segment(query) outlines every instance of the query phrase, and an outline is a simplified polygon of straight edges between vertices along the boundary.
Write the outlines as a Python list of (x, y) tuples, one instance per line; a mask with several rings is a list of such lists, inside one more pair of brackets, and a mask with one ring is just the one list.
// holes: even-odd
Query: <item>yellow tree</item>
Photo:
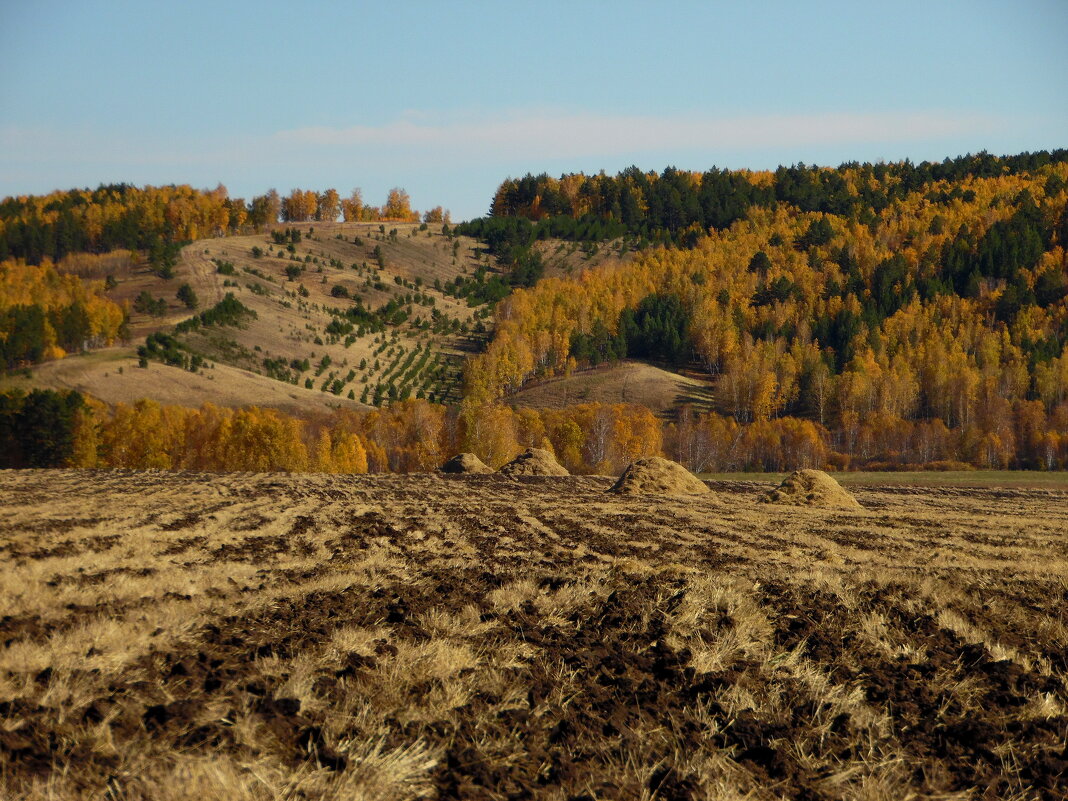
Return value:
[(141, 469), (157, 468), (168, 469), (174, 467), (173, 454), (168, 446), (170, 436), (175, 433), (168, 430), (162, 407), (153, 400), (143, 399), (136, 402), (132, 407), (121, 403), (116, 406), (111, 420), (103, 426), (101, 437), (101, 450), (105, 466)]
[(445, 408), (422, 399), (416, 399), (401, 402), (390, 407), (388, 411), (402, 432), (402, 442), (406, 452), (405, 469), (410, 472), (423, 472), (436, 469), (445, 459), (442, 449), (443, 443)]
[(332, 461), (336, 472), (340, 473), (363, 474), (368, 472), (368, 457), (365, 445), (359, 435), (334, 430), (332, 434)]
[(1064, 402), (1068, 397), (1068, 346), (1066, 346), (1059, 357), (1037, 365), (1035, 371), (1035, 383), (1038, 394), (1050, 409)]
[(302, 209), (305, 220), (310, 220), (315, 217), (317, 209), (319, 197), (315, 191), (311, 190), (307, 190), (303, 192), (302, 203)]
[(475, 404), (465, 400), (461, 411), (465, 432), (464, 441), (465, 449), (476, 454), (490, 467), (497, 468), (513, 458), (521, 449), (516, 435), (514, 415), (509, 407), (493, 404)]
[(548, 438), (545, 424), (538, 410), (525, 407), (518, 407), (514, 409), (517, 432), (517, 440), (522, 447), (536, 447), (554, 451), (554, 447)]
[(306, 194), (303, 190), (297, 189), (293, 189), (289, 195), (282, 202), (282, 216), (288, 222), (303, 222), (308, 220), (314, 211), (314, 204), (309, 208), (306, 204)]
[(385, 204), (382, 210), (382, 216), (387, 219), (409, 221), (412, 215), (409, 194), (403, 189), (395, 187), (390, 190)]
[(107, 406), (91, 397), (85, 397), (85, 404), (75, 412), (73, 431), (73, 444), (68, 466), (76, 468), (95, 468), (100, 466), (101, 426), (107, 415)]
[(336, 189), (330, 188), (317, 196), (317, 205), (315, 219), (326, 222), (335, 222), (339, 216), (341, 203), (339, 194)]
[(552, 449), (560, 463), (573, 473), (587, 472), (583, 456), (584, 434), (582, 429), (572, 415), (574, 409), (563, 409), (561, 410), (545, 410), (543, 414), (548, 437), (553, 447)]
[(234, 412), (226, 439), (222, 444), (221, 450), (225, 469), (262, 472), (283, 471), (288, 472), (306, 470), (310, 461), (303, 440), (300, 422), (270, 409), (248, 407)]
[(367, 451), (359, 435), (349, 432), (339, 425), (331, 428), (323, 427), (317, 436), (312, 463), (313, 469), (320, 472), (354, 474), (362, 474), (368, 472), (368, 460)]
[(349, 197), (344, 199), (341, 203), (344, 222), (356, 222), (363, 219), (364, 207), (361, 190), (358, 188), (354, 188)]
[(318, 433), (314, 450), (314, 454), (311, 465), (311, 469), (316, 472), (331, 473), (337, 472), (334, 467), (333, 452), (331, 437), (331, 433), (328, 429), (324, 427)]
[(663, 432), (661, 423), (649, 409), (643, 406), (618, 404), (611, 407), (614, 418), (611, 447), (612, 465), (615, 470), (620, 470), (635, 460), (647, 457), (662, 456)]

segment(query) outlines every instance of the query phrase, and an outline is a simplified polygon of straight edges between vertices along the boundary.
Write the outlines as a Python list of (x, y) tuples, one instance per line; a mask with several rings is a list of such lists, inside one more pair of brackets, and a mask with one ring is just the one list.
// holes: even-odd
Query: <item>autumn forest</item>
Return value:
[[(485, 217), (454, 225), (443, 207), (416, 213), (405, 191), (395, 188), (381, 207), (365, 206), (359, 191), (268, 193), (246, 202), (218, 188), (112, 186), (0, 201), (0, 360), (9, 372), (129, 341), (130, 306), (112, 298), (114, 263), (132, 260), (159, 277), (172, 278), (183, 249), (200, 239), (269, 231), (284, 224), (381, 222), (415, 223), (411, 237), (442, 231), (455, 264), (461, 236), (477, 243), (478, 271), (455, 275), (469, 305), (483, 304), (485, 323), (470, 329), (461, 399), (447, 404), (375, 394), (375, 402), (307, 418), (268, 408), (183, 407), (146, 400), (110, 405), (80, 394), (44, 388), (0, 394), (1, 465), (348, 472), (430, 471), (458, 450), (471, 450), (496, 467), (527, 446), (547, 447), (572, 473), (613, 473), (638, 456), (665, 455), (698, 472), (816, 467), (838, 469), (1068, 468), (1068, 150), (996, 158), (985, 153), (936, 163), (846, 164), (833, 168), (796, 165), (769, 172), (710, 170), (524, 176), (502, 182)], [(629, 403), (585, 402), (550, 408), (524, 405), (523, 392), (534, 386), (636, 360), (696, 378), (709, 389), (704, 399), (665, 410)], [(340, 323), (369, 320), (365, 336), (385, 336), (398, 305), (381, 315), (338, 290)], [(548, 270), (548, 254), (561, 252), (612, 257)], [(197, 326), (239, 325), (202, 312), (150, 339)], [(420, 278), (413, 297), (430, 303)]]

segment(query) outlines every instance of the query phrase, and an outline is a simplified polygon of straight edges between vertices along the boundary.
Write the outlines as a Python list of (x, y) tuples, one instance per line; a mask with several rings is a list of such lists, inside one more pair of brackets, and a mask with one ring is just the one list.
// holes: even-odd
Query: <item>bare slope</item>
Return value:
[[(362, 406), (407, 395), (452, 400), (459, 398), (461, 360), (479, 338), (479, 318), (488, 307), (474, 308), (445, 288), (457, 278), (470, 278), (488, 258), (472, 239), (444, 237), (440, 224), (421, 230), (417, 224), (343, 224), (305, 223), (290, 226), (302, 232), (300, 241), (278, 245), (268, 233), (200, 240), (184, 248), (173, 278), (164, 281), (143, 265), (119, 277), (111, 298), (131, 305), (131, 342), (126, 346), (38, 367), (26, 385), (83, 389), (110, 403), (147, 396), (166, 402), (270, 405), (291, 410), (343, 405)], [(216, 366), (193, 375), (171, 366), (138, 373), (135, 351), (148, 333), (173, 331), (173, 325), (193, 315), (174, 295), (183, 283), (189, 283), (199, 299), (198, 313), (231, 293), (258, 316), (245, 326), (215, 326), (179, 336), (180, 341)], [(382, 331), (372, 331), (342, 317), (358, 300), (372, 312), (393, 301), (399, 311)], [(158, 317), (132, 308), (142, 291), (167, 302), (166, 312)], [(333, 321), (353, 328), (327, 331)]]
[(586, 270), (610, 262), (627, 262), (635, 258), (636, 252), (630, 244), (617, 240), (602, 243), (576, 242), (553, 240), (544, 240), (535, 243), (534, 248), (542, 258), (546, 277), (577, 276)]
[(626, 361), (619, 364), (577, 371), (570, 375), (532, 383), (508, 399), (513, 405), (537, 408), (559, 408), (573, 404), (593, 402), (610, 403), (630, 403), (644, 405), (659, 414), (667, 413), (681, 404), (689, 403), (699, 407), (709, 407), (712, 401), (711, 383), (640, 362)]
[(698, 496), (654, 498), (606, 494), (610, 479), (571, 477), (514, 481), (497, 476), (370, 477), (8, 471), (0, 475), (0, 797), (16, 799), (152, 798), (156, 801), (282, 798), (705, 798), (742, 799), (1064, 798), (1068, 633), (1063, 622), (1068, 555), (1068, 493), (1035, 491), (856, 488), (865, 510), (850, 512), (755, 503), (768, 484), (744, 483)]
[(124, 403), (130, 404), (142, 398), (150, 398), (160, 403), (196, 407), (206, 402), (234, 408), (252, 405), (274, 408), (301, 418), (313, 417), (333, 406), (363, 408), (357, 401), (269, 379), (262, 375), (220, 363), (194, 373), (150, 361), (146, 368), (139, 368), (137, 357), (127, 348), (110, 348), (78, 357), (41, 364), (29, 378), (17, 374), (7, 379), (2, 386), (28, 390), (38, 387), (77, 391), (88, 394), (109, 404)]

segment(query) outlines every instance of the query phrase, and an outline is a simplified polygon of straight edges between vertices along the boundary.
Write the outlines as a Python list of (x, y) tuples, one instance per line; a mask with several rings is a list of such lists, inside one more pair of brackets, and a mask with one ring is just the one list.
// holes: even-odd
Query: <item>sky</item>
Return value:
[(731, 168), (768, 169), (799, 162), (832, 166), (848, 161), (935, 160), (985, 150), (997, 155), (1068, 146), (1068, 0), (974, 0), (658, 2), (510, 2), (328, 2), (0, 0), (0, 197), (117, 182), (227, 187), (231, 196), (249, 198), (270, 189), (361, 190), (366, 203), (380, 204), (394, 185), (407, 189), (417, 210), (442, 205), (458, 220), (483, 215), (502, 179), (531, 173), (616, 172), (635, 164), (643, 170)]

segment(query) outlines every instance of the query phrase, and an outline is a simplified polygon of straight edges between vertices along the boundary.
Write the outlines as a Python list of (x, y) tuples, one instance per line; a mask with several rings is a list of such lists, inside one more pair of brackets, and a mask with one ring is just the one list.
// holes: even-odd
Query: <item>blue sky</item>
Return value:
[(366, 202), (382, 203), (391, 186), (405, 187), (417, 209), (444, 204), (457, 220), (483, 214), (500, 180), (530, 172), (617, 171), (634, 163), (644, 169), (770, 168), (799, 161), (832, 165), (853, 160), (939, 159), (985, 149), (997, 154), (1068, 146), (1068, 0), (852, 2), (461, 2), (123, 2), (0, 0), (0, 197), (109, 182), (218, 184), (247, 199), (270, 188), (362, 189)]

